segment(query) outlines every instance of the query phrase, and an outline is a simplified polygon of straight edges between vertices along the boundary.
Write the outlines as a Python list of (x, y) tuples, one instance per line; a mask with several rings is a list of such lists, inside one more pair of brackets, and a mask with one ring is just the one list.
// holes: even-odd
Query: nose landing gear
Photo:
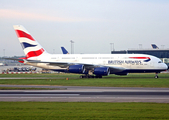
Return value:
[(156, 73), (155, 78), (159, 78), (158, 73)]

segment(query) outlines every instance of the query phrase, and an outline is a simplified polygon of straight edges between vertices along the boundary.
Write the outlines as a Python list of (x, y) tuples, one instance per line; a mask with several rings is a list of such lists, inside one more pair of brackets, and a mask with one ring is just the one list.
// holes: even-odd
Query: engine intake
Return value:
[(110, 69), (107, 67), (98, 67), (100, 68), (95, 68), (93, 74), (101, 76), (106, 76), (110, 74)]
[(69, 65), (68, 72), (73, 73), (84, 73), (85, 71), (84, 65), (71, 65), (70, 67)]

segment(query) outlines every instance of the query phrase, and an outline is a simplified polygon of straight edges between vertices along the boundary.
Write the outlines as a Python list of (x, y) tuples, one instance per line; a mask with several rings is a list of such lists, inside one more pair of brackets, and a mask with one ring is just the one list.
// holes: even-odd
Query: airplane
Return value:
[(61, 47), (63, 54), (69, 54), (69, 52), (63, 47)]
[(152, 48), (155, 49), (159, 49), (156, 44), (151, 44)]
[(81, 77), (79, 78), (102, 78), (102, 76), (108, 76), (109, 74), (122, 75), (128, 75), (128, 73), (156, 73), (154, 78), (158, 78), (158, 73), (159, 73), (168, 69), (168, 66), (164, 63), (158, 58), (154, 56), (150, 55), (142, 54), (51, 54), (46, 51), (30, 34), (23, 26), (19, 25), (14, 25), (14, 29), (16, 33), (24, 52), (26, 56), (27, 57), (17, 59), (15, 58), (10, 58), (8, 59), (16, 60), (25, 64), (51, 70), (56, 71), (68, 73), (72, 73), (83, 74), (79, 76)]

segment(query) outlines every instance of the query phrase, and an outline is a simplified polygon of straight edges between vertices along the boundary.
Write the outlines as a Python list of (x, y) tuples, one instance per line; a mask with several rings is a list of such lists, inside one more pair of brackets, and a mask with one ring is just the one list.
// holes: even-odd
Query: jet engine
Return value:
[(84, 65), (71, 65), (70, 67), (69, 65), (68, 72), (73, 73), (84, 73), (85, 71)]
[(107, 67), (97, 67), (99, 68), (95, 68), (93, 74), (97, 75), (98, 76), (106, 76), (110, 74), (110, 69)]

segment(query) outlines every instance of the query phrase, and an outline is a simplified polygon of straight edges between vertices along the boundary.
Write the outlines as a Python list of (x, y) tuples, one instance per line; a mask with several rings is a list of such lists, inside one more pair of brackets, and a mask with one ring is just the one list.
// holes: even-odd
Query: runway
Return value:
[(0, 101), (46, 101), (67, 102), (148, 102), (165, 103), (169, 103), (169, 88), (138, 88), (118, 87), (89, 87), (69, 86), (47, 86), (17, 85), (0, 85), (0, 87), (25, 87), (46, 88), (63, 88), (66, 90), (0, 90)]

